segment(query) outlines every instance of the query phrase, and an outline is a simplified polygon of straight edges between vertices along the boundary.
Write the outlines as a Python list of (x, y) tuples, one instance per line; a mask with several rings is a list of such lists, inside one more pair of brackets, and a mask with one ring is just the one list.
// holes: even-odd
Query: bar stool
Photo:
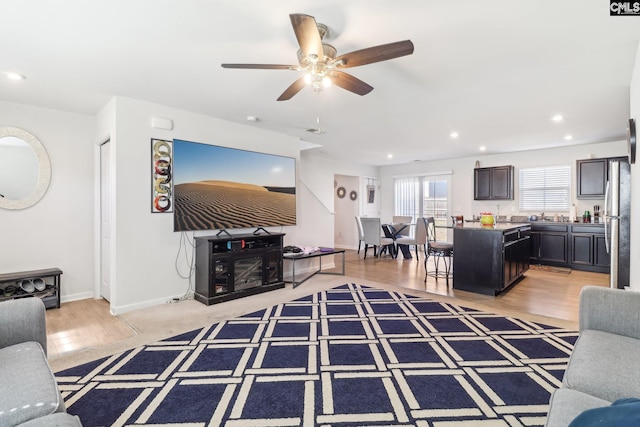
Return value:
[[(436, 240), (435, 221), (433, 217), (428, 217), (426, 218), (420, 218), (426, 222), (427, 236), (427, 247), (425, 263), (425, 277), (424, 282), (426, 283), (428, 276), (436, 278), (445, 278), (448, 284), (451, 272), (453, 253), (453, 243), (449, 242), (440, 242)], [(435, 257), (434, 261), (435, 265), (435, 271), (428, 271), (428, 261), (431, 256)], [(440, 270), (439, 267), (440, 260), (442, 260), (444, 265), (444, 271)]]

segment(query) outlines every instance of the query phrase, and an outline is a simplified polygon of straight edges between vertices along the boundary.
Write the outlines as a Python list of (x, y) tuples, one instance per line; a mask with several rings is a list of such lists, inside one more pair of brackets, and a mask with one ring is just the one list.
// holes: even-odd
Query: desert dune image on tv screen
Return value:
[(180, 140), (174, 140), (173, 148), (174, 154), (173, 174), (174, 184), (174, 231), (213, 230), (239, 228), (251, 228), (290, 225), (296, 225), (295, 159), (293, 158)]

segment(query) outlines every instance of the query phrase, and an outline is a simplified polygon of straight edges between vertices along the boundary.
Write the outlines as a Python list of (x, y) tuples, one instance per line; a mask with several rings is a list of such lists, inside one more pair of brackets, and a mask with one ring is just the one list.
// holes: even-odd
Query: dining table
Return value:
[[(385, 237), (392, 238), (395, 243), (396, 238), (405, 237), (409, 235), (409, 227), (413, 224), (383, 224), (382, 227)], [(412, 257), (410, 250), (409, 245), (401, 244), (394, 244), (394, 253), (393, 255), (395, 259), (398, 254), (398, 248), (402, 252), (404, 259), (411, 259)]]

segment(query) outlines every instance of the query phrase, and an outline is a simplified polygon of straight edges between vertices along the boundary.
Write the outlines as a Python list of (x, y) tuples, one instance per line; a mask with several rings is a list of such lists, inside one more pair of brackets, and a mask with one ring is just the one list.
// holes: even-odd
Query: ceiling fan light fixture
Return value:
[(349, 68), (375, 63), (413, 54), (414, 46), (411, 40), (407, 40), (369, 47), (337, 56), (337, 50), (333, 45), (323, 42), (329, 30), (326, 25), (317, 23), (314, 17), (306, 14), (297, 13), (289, 15), (299, 48), (297, 51), (298, 65), (264, 64), (240, 64), (224, 63), (220, 65), (224, 68), (288, 70), (301, 71), (308, 75), (301, 76), (296, 80), (278, 97), (277, 101), (289, 100), (303, 89), (306, 85), (310, 85), (314, 91), (320, 92), (331, 84), (361, 96), (373, 91), (373, 87), (340, 69)]

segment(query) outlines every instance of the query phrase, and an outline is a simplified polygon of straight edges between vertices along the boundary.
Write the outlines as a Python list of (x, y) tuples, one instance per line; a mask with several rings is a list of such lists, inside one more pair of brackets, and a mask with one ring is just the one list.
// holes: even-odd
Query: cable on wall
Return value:
[[(181, 232), (179, 246), (175, 261), (175, 268), (177, 273), (180, 278), (187, 279), (188, 281), (187, 289), (183, 296), (178, 299), (180, 301), (194, 298), (194, 285), (193, 280), (195, 269), (195, 245), (193, 237), (192, 235), (190, 239), (188, 233), (184, 232)], [(189, 266), (188, 272), (185, 274), (180, 271), (179, 264), (182, 255), (184, 257), (185, 265)]]

